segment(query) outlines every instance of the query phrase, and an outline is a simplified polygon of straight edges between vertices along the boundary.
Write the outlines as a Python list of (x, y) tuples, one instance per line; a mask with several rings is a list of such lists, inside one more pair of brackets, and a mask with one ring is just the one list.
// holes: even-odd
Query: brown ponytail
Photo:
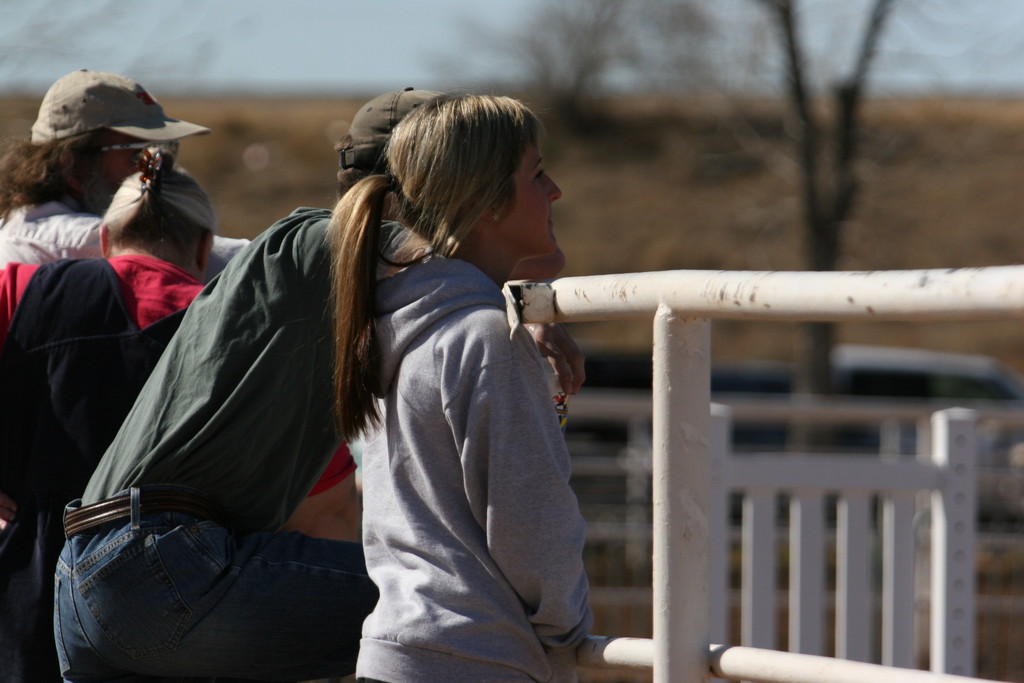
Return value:
[(335, 386), (335, 405), (338, 428), (345, 439), (352, 439), (371, 426), (378, 424), (380, 417), (376, 401), (378, 394), (378, 368), (373, 331), (374, 303), (383, 203), (391, 187), (389, 179), (382, 175), (372, 175), (357, 183), (338, 203), (332, 215), (329, 231), (333, 255), (334, 303), (336, 340)]

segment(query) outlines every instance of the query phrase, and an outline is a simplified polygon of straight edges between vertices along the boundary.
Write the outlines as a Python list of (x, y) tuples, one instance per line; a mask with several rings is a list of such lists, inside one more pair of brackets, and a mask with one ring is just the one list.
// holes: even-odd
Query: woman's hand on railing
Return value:
[(562, 325), (555, 323), (532, 323), (524, 325), (532, 336), (541, 354), (546, 357), (557, 375), (563, 392), (569, 395), (576, 395), (586, 379), (585, 368), (585, 356), (572, 338)]

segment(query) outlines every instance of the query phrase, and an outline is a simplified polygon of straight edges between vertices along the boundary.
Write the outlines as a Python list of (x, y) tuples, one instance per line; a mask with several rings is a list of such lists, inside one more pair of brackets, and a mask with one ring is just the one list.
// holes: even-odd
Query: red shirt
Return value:
[[(146, 327), (166, 316), (187, 306), (198, 294), (204, 285), (179, 267), (155, 257), (139, 255), (125, 255), (107, 259), (121, 283), (121, 291), (130, 315), (140, 328)], [(36, 264), (11, 263), (0, 272), (0, 349), (3, 344), (18, 302), (33, 275), (40, 266)]]
[(313, 496), (329, 489), (342, 481), (357, 470), (357, 466), (345, 442), (342, 442), (324, 471), (308, 495)]

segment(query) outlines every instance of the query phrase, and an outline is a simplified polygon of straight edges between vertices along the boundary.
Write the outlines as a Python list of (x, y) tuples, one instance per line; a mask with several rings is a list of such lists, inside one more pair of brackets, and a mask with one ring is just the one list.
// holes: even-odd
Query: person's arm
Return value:
[(557, 374), (562, 391), (569, 395), (576, 395), (585, 381), (585, 357), (565, 328), (557, 323), (529, 323), (524, 326), (532, 336), (541, 355), (545, 357)]
[[(11, 263), (0, 271), (0, 350), (2, 350), (10, 324), (18, 303), (31, 277), (37, 269), (38, 265), (29, 265), (17, 263)], [(0, 490), (0, 532), (4, 531), (15, 518), (17, 510), (17, 503), (5, 493)]]
[(99, 230), (101, 219), (96, 215), (79, 212), (69, 212), (70, 208), (57, 202), (42, 205), (39, 209), (44, 215), (35, 215), (27, 220), (32, 227), (27, 232), (19, 224), (21, 220), (5, 222), (0, 233), (0, 268), (14, 263), (27, 264), (44, 264), (67, 258), (91, 258), (100, 257)]
[[(534, 323), (526, 325), (542, 355), (546, 357), (558, 376), (562, 391), (568, 395), (576, 395), (585, 380), (584, 356), (572, 338), (563, 326), (556, 323)], [(510, 280), (533, 280), (555, 278), (565, 266), (565, 256), (560, 247), (550, 254), (533, 257), (520, 261), (511, 275)]]
[(249, 244), (251, 240), (240, 238), (229, 238), (215, 234), (205, 271), (205, 281), (207, 282), (222, 271), (230, 260)]
[(30, 279), (39, 266), (34, 264), (10, 263), (0, 271), (0, 349), (2, 349), (12, 319), (18, 303)]
[(547, 384), (535, 354), (529, 351), (525, 337), (510, 341), (515, 348), (511, 358), (500, 364), (489, 364), (473, 378), (474, 384), (459, 391), (447, 414), (456, 426), (456, 439), (467, 447), (461, 452), (471, 504), (486, 530), (489, 553), (521, 600), (537, 636), (546, 649), (566, 652), (577, 647), (589, 630), (592, 619), (588, 605), (588, 583), (583, 564), (584, 522), (569, 482), (570, 460), (547, 390)]

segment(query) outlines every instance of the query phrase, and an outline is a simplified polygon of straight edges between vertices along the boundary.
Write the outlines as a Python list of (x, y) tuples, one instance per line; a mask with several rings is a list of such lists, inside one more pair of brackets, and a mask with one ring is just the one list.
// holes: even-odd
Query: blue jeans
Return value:
[[(361, 545), (313, 538), (296, 533), (254, 533), (237, 536), (216, 523), (178, 512), (142, 513), (138, 519), (113, 522), (75, 536), (66, 542), (56, 570), (54, 629), (61, 670), (66, 680), (81, 683), (98, 681), (209, 680), (219, 677), (302, 680), (342, 676), (354, 672), (362, 623), (377, 601), (377, 590), (367, 575)], [(76, 509), (81, 503), (75, 500), (68, 509)]]

